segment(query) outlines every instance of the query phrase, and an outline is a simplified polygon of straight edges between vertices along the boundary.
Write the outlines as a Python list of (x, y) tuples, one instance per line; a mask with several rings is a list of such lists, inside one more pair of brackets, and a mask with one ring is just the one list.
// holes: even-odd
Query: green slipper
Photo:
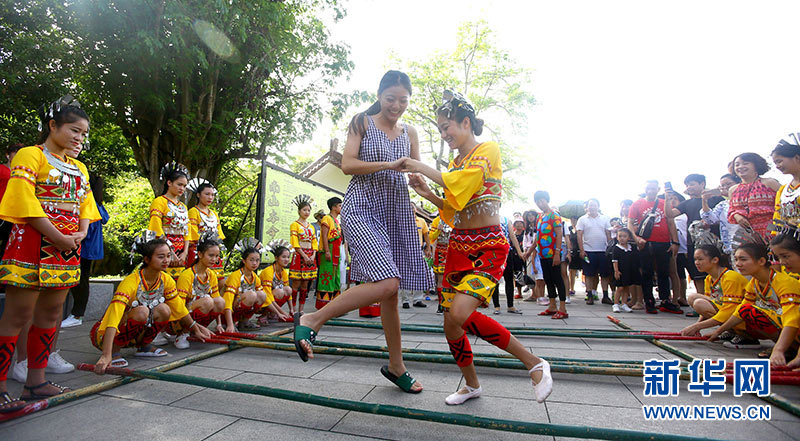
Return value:
[(303, 313), (298, 312), (295, 313), (293, 318), (294, 328), (294, 334), (293, 338), (297, 353), (304, 362), (308, 362), (308, 354), (300, 343), (305, 339), (311, 346), (315, 342), (317, 333), (309, 327), (300, 325), (300, 317)]
[(388, 368), (388, 364), (381, 367), (380, 371), (383, 375), (385, 377), (404, 391), (404, 392), (416, 394), (416, 393), (420, 393), (423, 389), (415, 390), (411, 389), (416, 382), (416, 381), (407, 371), (400, 376), (399, 377), (390, 372)]

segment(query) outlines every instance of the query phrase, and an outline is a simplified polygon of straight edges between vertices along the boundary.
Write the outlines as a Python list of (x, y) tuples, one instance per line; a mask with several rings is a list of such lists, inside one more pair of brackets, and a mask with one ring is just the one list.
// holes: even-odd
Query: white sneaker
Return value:
[(446, 404), (451, 405), (459, 405), (470, 399), (480, 397), (482, 390), (481, 386), (475, 389), (465, 385), (463, 390), (466, 390), (466, 393), (461, 393), (461, 390), (448, 396), (445, 400)]
[(169, 342), (164, 332), (159, 332), (152, 342), (153, 345), (158, 346), (162, 346), (168, 344)]
[(633, 311), (627, 304), (623, 303), (620, 306), (620, 308), (623, 312), (628, 313), (634, 312)]
[(11, 378), (22, 384), (25, 384), (27, 379), (27, 359), (23, 360), (23, 361), (15, 363), (11, 371)]
[(50, 353), (47, 365), (45, 369), (46, 373), (62, 374), (71, 372), (75, 370), (75, 366), (64, 359), (59, 353), (60, 349)]
[[(539, 403), (543, 403), (552, 391), (553, 383), (550, 366), (546, 360), (542, 359), (542, 361), (529, 370), (529, 375), (538, 370), (542, 371), (542, 378), (538, 383), (533, 385), (535, 394), (536, 401)], [(531, 381), (533, 383), (532, 378)]]
[(82, 318), (76, 317), (73, 315), (69, 315), (67, 318), (62, 321), (61, 326), (63, 328), (67, 328), (74, 327), (82, 325)]
[(178, 336), (177, 337), (174, 342), (174, 346), (178, 349), (187, 349), (190, 347), (190, 343), (188, 341), (189, 334), (185, 333)]
[(620, 305), (618, 304), (613, 304), (612, 308), (612, 312), (616, 313), (620, 313)]
[(571, 304), (571, 296), (567, 295), (566, 298), (565, 303), (567, 304)]

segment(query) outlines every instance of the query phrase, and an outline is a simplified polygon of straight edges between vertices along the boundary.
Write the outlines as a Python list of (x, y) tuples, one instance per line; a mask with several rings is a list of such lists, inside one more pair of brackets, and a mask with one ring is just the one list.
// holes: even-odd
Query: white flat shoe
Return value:
[(461, 393), (457, 392), (450, 395), (445, 399), (446, 404), (451, 405), (459, 405), (470, 399), (480, 397), (482, 390), (481, 386), (475, 389), (468, 386), (464, 386), (468, 393)]
[(534, 387), (535, 396), (537, 403), (543, 403), (552, 391), (553, 381), (550, 369), (550, 365), (546, 360), (542, 359), (542, 361), (529, 370), (529, 375), (536, 371), (542, 371), (542, 377), (538, 384), (531, 381)]

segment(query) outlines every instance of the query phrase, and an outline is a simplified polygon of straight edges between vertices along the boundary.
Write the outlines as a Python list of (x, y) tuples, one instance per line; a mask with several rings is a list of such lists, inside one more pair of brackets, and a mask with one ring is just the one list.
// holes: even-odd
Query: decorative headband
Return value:
[[(49, 106), (46, 104), (42, 105), (39, 110), (39, 116), (38, 131), (43, 132), (43, 127), (47, 125), (54, 117), (64, 109), (68, 107), (81, 108), (81, 104), (75, 98), (68, 94), (61, 97), (57, 100), (53, 102)], [(87, 152), (90, 148), (89, 143), (88, 132), (87, 132), (82, 149)]]
[(255, 249), (258, 253), (263, 255), (265, 250), (261, 242), (254, 238), (244, 238), (237, 242), (233, 250), (243, 256), (244, 252), (249, 248)]
[(313, 205), (313, 200), (309, 195), (305, 194), (300, 194), (293, 199), (292, 202), (299, 208), (307, 204), (309, 206)]
[(283, 239), (274, 239), (267, 244), (266, 249), (271, 253), (277, 257), (276, 253), (280, 248), (286, 249), (291, 251), (290, 243)]
[(448, 118), (452, 118), (454, 115), (457, 109), (461, 108), (469, 114), (475, 115), (475, 109), (467, 100), (467, 99), (457, 92), (453, 92), (449, 90), (445, 90), (443, 93), (443, 104), (439, 107), (438, 112), (444, 112)]
[(186, 166), (175, 161), (171, 161), (163, 166), (160, 171), (160, 181), (166, 181), (169, 175), (176, 171), (181, 173), (188, 177), (190, 172)]
[(130, 254), (130, 261), (132, 265), (133, 261), (136, 254), (140, 254), (143, 247), (149, 242), (158, 238), (158, 236), (155, 231), (149, 230), (143, 230), (135, 237), (132, 246)]

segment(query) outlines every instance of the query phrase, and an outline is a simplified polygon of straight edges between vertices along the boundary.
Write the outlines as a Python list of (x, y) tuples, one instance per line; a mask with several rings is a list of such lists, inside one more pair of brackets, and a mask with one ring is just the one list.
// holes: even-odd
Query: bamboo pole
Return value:
[[(133, 371), (126, 369), (109, 368), (109, 372), (116, 374), (191, 385), (221, 390), (245, 393), (351, 411), (462, 426), (512, 432), (568, 437), (626, 441), (696, 441), (702, 438), (679, 435), (673, 435), (616, 429), (504, 420), (456, 413), (448, 413), (380, 404), (333, 398), (258, 385), (254, 385), (175, 374), (146, 371)], [(94, 366), (81, 364), (78, 368), (82, 370), (92, 370)]]
[[(138, 380), (138, 378), (125, 377), (121, 377), (90, 385), (43, 400), (36, 401), (28, 404), (22, 409), (11, 413), (0, 414), (0, 423), (21, 417), (25, 415), (63, 404), (91, 395), (115, 388)], [(188, 365), (195, 362), (199, 361), (240, 348), (237, 346), (229, 346), (219, 347), (164, 364), (151, 369), (153, 372), (164, 372)], [(291, 332), (293, 328), (285, 328), (266, 335), (277, 336)]]

